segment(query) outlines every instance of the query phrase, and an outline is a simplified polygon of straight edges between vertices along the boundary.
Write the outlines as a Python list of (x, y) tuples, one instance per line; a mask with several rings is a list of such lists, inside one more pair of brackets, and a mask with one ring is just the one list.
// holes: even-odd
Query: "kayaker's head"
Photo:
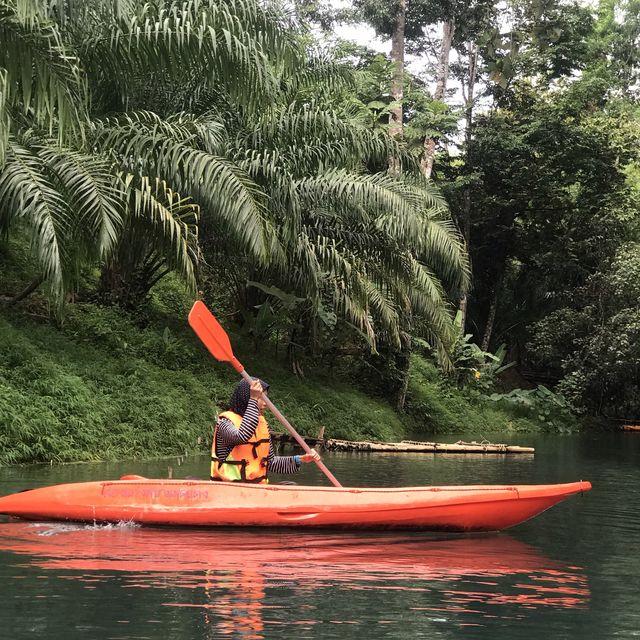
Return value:
[[(246, 410), (250, 397), (250, 384), (243, 378), (236, 386), (232, 394), (228, 404), (228, 410), (229, 410), (239, 415), (243, 416)], [(263, 392), (267, 391), (270, 385), (263, 380), (254, 377), (253, 380), (258, 380), (262, 386)]]

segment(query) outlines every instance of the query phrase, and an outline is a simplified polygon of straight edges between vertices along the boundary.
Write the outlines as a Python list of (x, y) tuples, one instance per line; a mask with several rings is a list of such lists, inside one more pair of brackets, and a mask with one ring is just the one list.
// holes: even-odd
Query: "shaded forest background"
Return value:
[[(289, 5), (251, 0), (183, 2), (0, 0), (0, 17), (0, 408), (2, 461), (8, 462), (169, 453), (205, 447), (214, 410), (223, 403), (233, 376), (215, 372), (184, 324), (192, 300), (202, 298), (216, 312), (256, 371), (279, 382), (292, 413), (309, 433), (326, 424), (329, 435), (393, 439), (414, 434), (515, 429), (573, 430), (590, 418), (629, 423), (640, 420), (639, 364), (640, 237), (639, 3), (634, 0), (603, 0), (591, 4), (557, 1), (356, 0), (332, 8), (305, 0)], [(384, 53), (336, 36), (343, 25), (372, 27), (384, 43)]]

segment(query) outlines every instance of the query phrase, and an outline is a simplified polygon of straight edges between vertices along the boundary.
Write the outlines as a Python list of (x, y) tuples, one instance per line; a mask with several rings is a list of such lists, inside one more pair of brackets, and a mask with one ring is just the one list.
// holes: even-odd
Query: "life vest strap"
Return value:
[(254, 458), (258, 458), (258, 446), (262, 444), (270, 443), (270, 438), (265, 438), (257, 440), (253, 441), (249, 441), (251, 442), (247, 443), (252, 445), (253, 454)]
[(239, 482), (253, 484), (258, 484), (263, 483), (263, 481), (267, 479), (267, 474), (253, 479), (247, 479), (227, 480), (220, 478), (214, 477), (210, 477), (210, 481), (223, 482)]
[[(218, 469), (221, 469), (224, 464), (240, 466), (240, 472), (241, 478), (236, 480), (225, 480), (211, 476), (210, 479), (216, 481), (225, 481), (251, 483), (260, 483), (267, 479), (267, 474), (251, 479), (247, 479), (246, 472), (247, 460), (227, 460), (221, 461), (216, 456), (212, 456), (210, 461), (218, 463)], [(260, 465), (266, 469), (268, 465), (268, 458), (262, 458)]]

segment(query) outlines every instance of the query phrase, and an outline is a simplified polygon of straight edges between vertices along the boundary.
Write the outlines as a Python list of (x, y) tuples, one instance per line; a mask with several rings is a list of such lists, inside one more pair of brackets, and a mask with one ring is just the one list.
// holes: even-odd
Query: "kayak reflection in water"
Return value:
[(251, 569), (244, 568), (237, 570), (231, 570), (213, 575), (207, 575), (207, 583), (205, 589), (207, 597), (204, 620), (207, 628), (213, 628), (215, 635), (207, 636), (213, 638), (221, 636), (229, 636), (246, 640), (263, 640), (264, 623), (262, 615), (263, 603), (266, 597), (263, 574)]
[(226, 410), (219, 415), (214, 431), (212, 444), (210, 480), (233, 482), (268, 483), (268, 473), (292, 474), (297, 472), (303, 462), (307, 463), (319, 459), (319, 454), (315, 451), (304, 455), (282, 456), (275, 455), (268, 428), (268, 424), (263, 415), (265, 404), (264, 396), (270, 385), (259, 379), (253, 379), (251, 385), (243, 378), (233, 391)]

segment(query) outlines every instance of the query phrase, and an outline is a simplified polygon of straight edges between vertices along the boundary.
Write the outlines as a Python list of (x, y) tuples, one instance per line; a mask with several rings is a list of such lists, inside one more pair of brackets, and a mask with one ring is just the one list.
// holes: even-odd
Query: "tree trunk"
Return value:
[(43, 283), (45, 279), (43, 275), (37, 277), (27, 286), (19, 293), (14, 297), (7, 301), (7, 305), (11, 306), (26, 298), (32, 293)]
[[(467, 177), (471, 175), (473, 168), (473, 161), (471, 151), (473, 116), (474, 94), (477, 70), (478, 48), (475, 43), (469, 43), (469, 50), (468, 74), (466, 89), (463, 82), (463, 95), (465, 102), (465, 119), (466, 123), (465, 130), (465, 164)], [(461, 230), (468, 255), (471, 256), (471, 212), (472, 206), (471, 185), (467, 184), (465, 188), (463, 210), (461, 224)], [(468, 299), (465, 293), (460, 300), (459, 307), (461, 314), (461, 321), (462, 333), (465, 334), (465, 329)]]
[[(455, 31), (455, 19), (453, 17), (443, 23), (443, 36), (437, 71), (435, 92), (433, 96), (434, 100), (443, 101), (447, 86), (449, 71), (449, 61), (452, 42)], [(429, 178), (432, 172), (435, 153), (435, 139), (425, 135), (423, 155), (421, 159), (421, 171), (425, 177)]]
[[(397, 10), (392, 38), (391, 59), (393, 67), (391, 82), (391, 93), (394, 103), (389, 116), (389, 135), (393, 138), (401, 138), (403, 131), (403, 95), (404, 73), (405, 35), (406, 7), (406, 0), (399, 0)], [(401, 171), (400, 160), (396, 157), (389, 157), (389, 173), (397, 177)]]
[(411, 354), (412, 348), (411, 337), (408, 333), (401, 336), (401, 347), (395, 358), (398, 369), (401, 374), (400, 384), (396, 396), (396, 408), (398, 412), (403, 412), (405, 406), (408, 388), (410, 368)]
[(502, 287), (503, 273), (501, 272), (498, 276), (492, 291), (488, 316), (481, 345), (481, 349), (486, 352), (489, 348), (494, 326), (500, 292)]
[[(473, 160), (471, 152), (471, 148), (473, 127), (473, 112), (475, 95), (474, 95), (477, 71), (478, 49), (476, 43), (469, 43), (469, 50), (468, 73), (466, 89), (463, 83), (463, 97), (465, 101), (465, 164), (467, 176), (472, 173), (473, 165)], [(468, 245), (470, 238), (471, 187), (467, 185), (465, 194), (464, 217), (462, 226), (462, 230), (465, 241)]]
[(150, 279), (153, 274), (141, 267), (128, 273), (120, 269), (118, 262), (113, 262), (103, 266), (101, 273), (97, 290), (98, 297), (103, 304), (116, 305), (127, 311), (136, 311), (149, 302), (149, 292), (152, 285)]
[(468, 308), (468, 296), (466, 292), (460, 297), (458, 305), (458, 309), (460, 313), (460, 330), (463, 336), (466, 334), (466, 320)]
[[(391, 83), (391, 93), (394, 103), (389, 116), (389, 135), (393, 138), (402, 138), (403, 132), (404, 65), (405, 47), (406, 0), (398, 0), (397, 10), (392, 38), (391, 59), (393, 67)], [(396, 364), (401, 374), (400, 382), (396, 397), (396, 407), (401, 413), (404, 409), (408, 387), (411, 344), (410, 336), (406, 333), (406, 338), (401, 340), (400, 350), (395, 356)], [(402, 168), (398, 157), (389, 157), (389, 173), (393, 176), (399, 176)]]

